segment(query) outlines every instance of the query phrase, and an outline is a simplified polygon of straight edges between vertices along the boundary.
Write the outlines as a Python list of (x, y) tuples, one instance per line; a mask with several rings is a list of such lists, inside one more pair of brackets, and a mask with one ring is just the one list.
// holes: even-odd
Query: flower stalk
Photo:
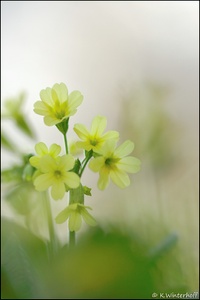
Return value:
[[(83, 151), (84, 149), (85, 156), (82, 162), (69, 153), (67, 135), (69, 124), (69, 118), (73, 116), (76, 112), (78, 107), (83, 101), (83, 95), (78, 91), (74, 91), (68, 95), (68, 87), (63, 83), (55, 83), (52, 88), (48, 87), (40, 92), (40, 98), (42, 99), (34, 104), (34, 112), (43, 116), (45, 125), (50, 126), (56, 126), (59, 131), (63, 134), (64, 139), (65, 155), (60, 156), (61, 148), (58, 144), (52, 144), (49, 149), (43, 142), (36, 144), (35, 148), (37, 155), (30, 157), (30, 163), (36, 170), (32, 178), (36, 190), (43, 192), (50, 188), (52, 198), (55, 200), (63, 199), (66, 193), (69, 192), (69, 204), (56, 216), (55, 220), (58, 225), (68, 221), (69, 237), (69, 246), (72, 247), (76, 244), (76, 232), (80, 230), (83, 220), (90, 226), (96, 226), (97, 222), (94, 218), (88, 211), (92, 208), (84, 205), (84, 195), (91, 196), (91, 188), (81, 185), (82, 176), (87, 165), (94, 172), (99, 172), (98, 188), (103, 191), (108, 185), (110, 179), (121, 188), (127, 187), (130, 183), (130, 179), (126, 173), (135, 173), (139, 171), (140, 167), (140, 163), (139, 159), (128, 155), (133, 151), (134, 144), (129, 140), (117, 147), (117, 143), (119, 139), (119, 133), (112, 130), (105, 132), (107, 121), (105, 117), (101, 116), (97, 116), (93, 118), (90, 129), (87, 129), (85, 125), (81, 124), (75, 124), (73, 128), (79, 139), (76, 143), (75, 149)], [(56, 247), (56, 243), (54, 229), (52, 221), (50, 203), (46, 203), (46, 208), (48, 216), (50, 238), (52, 242), (53, 252)]]

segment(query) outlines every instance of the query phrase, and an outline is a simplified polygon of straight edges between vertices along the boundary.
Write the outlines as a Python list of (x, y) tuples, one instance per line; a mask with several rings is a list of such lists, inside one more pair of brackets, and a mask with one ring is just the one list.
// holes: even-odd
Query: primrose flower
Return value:
[(83, 204), (78, 203), (74, 203), (72, 204), (71, 204), (58, 214), (58, 215), (55, 220), (57, 221), (55, 222), (59, 224), (64, 223), (69, 217), (69, 224), (68, 224), (70, 232), (71, 231), (77, 231), (80, 229), (82, 222), (82, 217), (86, 223), (91, 226), (95, 226), (97, 225), (96, 221), (87, 210), (88, 209), (92, 209), (88, 206), (84, 206)]
[(54, 158), (55, 158), (59, 155), (61, 151), (61, 147), (60, 146), (56, 144), (52, 144), (48, 150), (47, 146), (42, 142), (35, 144), (35, 150), (38, 155), (39, 156), (32, 156), (29, 160), (31, 165), (36, 168), (39, 169), (39, 164), (41, 157), (48, 154)]
[(44, 116), (44, 123), (48, 126), (52, 126), (62, 122), (75, 114), (78, 106), (82, 103), (83, 99), (82, 94), (78, 91), (74, 91), (68, 95), (68, 89), (64, 83), (59, 83), (61, 84), (55, 83), (52, 88), (48, 87), (45, 89), (41, 90), (40, 95), (41, 101), (37, 101), (34, 105), (34, 112), (40, 115)]
[(107, 140), (109, 140), (113, 139), (117, 141), (119, 138), (119, 133), (116, 131), (107, 131), (109, 132), (103, 134), (107, 124), (107, 121), (105, 117), (100, 116), (96, 116), (93, 120), (91, 126), (91, 128), (90, 133), (84, 125), (80, 124), (75, 124), (74, 129), (74, 130), (79, 137), (82, 141), (77, 141), (77, 146), (88, 151), (93, 150), (94, 152), (98, 152), (102, 147)]
[(116, 148), (116, 141), (108, 141), (102, 148), (98, 153), (101, 155), (92, 159), (89, 164), (90, 169), (95, 172), (99, 172), (98, 189), (103, 190), (108, 186), (110, 178), (117, 185), (121, 188), (124, 188), (130, 185), (130, 181), (129, 177), (125, 172), (132, 173), (137, 173), (140, 169), (140, 160), (136, 158), (131, 156), (127, 156), (133, 151), (134, 147), (134, 143), (128, 140), (123, 143), (123, 144)]
[(78, 187), (80, 183), (80, 179), (78, 175), (73, 172), (68, 171), (73, 168), (75, 161), (72, 155), (67, 155), (59, 156), (55, 158), (47, 154), (40, 158), (39, 167), (42, 174), (36, 177), (34, 181), (34, 184), (37, 191), (44, 191), (51, 187), (51, 195), (54, 200), (62, 199), (66, 191), (66, 184), (68, 188), (74, 189)]

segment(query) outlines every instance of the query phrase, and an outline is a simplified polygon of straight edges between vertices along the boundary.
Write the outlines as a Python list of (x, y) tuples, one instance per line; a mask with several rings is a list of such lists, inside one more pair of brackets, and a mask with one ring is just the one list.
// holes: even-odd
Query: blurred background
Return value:
[[(2, 118), (3, 135), (15, 144), (14, 150), (2, 146), (1, 158), (3, 171), (22, 162), (17, 152), (25, 154), (34, 153), (34, 146), (36, 142), (42, 141), (48, 145), (55, 143), (63, 145), (62, 136), (56, 128), (44, 126), (42, 117), (33, 113), (33, 103), (38, 100), (41, 89), (52, 86), (56, 83), (64, 82), (68, 87), (69, 91), (78, 90), (83, 94), (84, 100), (77, 113), (70, 120), (69, 139), (74, 140), (76, 136), (72, 129), (75, 123), (82, 123), (89, 127), (94, 116), (99, 115), (106, 116), (108, 121), (107, 130), (118, 130), (120, 134), (120, 144), (128, 138), (136, 144), (133, 154), (142, 161), (141, 171), (137, 174), (131, 175), (131, 185), (124, 191), (111, 184), (103, 193), (97, 189), (98, 175), (86, 170), (82, 183), (92, 188), (92, 197), (86, 197), (85, 204), (93, 207), (93, 214), (104, 231), (114, 224), (121, 230), (137, 233), (149, 245), (156, 244), (169, 234), (176, 234), (179, 238), (175, 260), (183, 277), (184, 283), (192, 293), (198, 290), (198, 225), (199, 221), (198, 208), (198, 181), (199, 150), (198, 111), (199, 63), (198, 59), (199, 47), (199, 5), (198, 1), (69, 1), (1, 1), (2, 32), (1, 60), (2, 66), (1, 80), (2, 88), (2, 113), (7, 116)], [(13, 196), (6, 196), (11, 183), (3, 183), (2, 202), (2, 215), (10, 221), (14, 221), (26, 228), (27, 214), (30, 222), (28, 229), (43, 241), (49, 238), (43, 208), (31, 198), (29, 188), (21, 193), (28, 196), (17, 202)], [(64, 246), (67, 240), (66, 224), (54, 226), (60, 243)], [(29, 129), (25, 129), (23, 122), (13, 123), (12, 119), (18, 109), (33, 130), (32, 137)], [(58, 202), (52, 201), (53, 218), (66, 204), (67, 199)], [(12, 110), (5, 103), (10, 99), (17, 104)], [(83, 226), (80, 236), (89, 229)], [(170, 270), (166, 277), (169, 279), (174, 270)], [(25, 201), (31, 201), (28, 206)]]

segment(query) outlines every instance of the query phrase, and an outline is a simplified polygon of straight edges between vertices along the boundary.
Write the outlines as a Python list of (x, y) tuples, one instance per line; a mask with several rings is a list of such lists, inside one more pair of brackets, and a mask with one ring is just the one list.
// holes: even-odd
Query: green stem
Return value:
[(66, 134), (63, 134), (64, 138), (65, 147), (66, 151), (66, 154), (68, 154), (68, 146)]
[[(69, 231), (69, 246), (71, 247), (75, 245), (75, 232), (73, 232)], [(68, 148), (67, 137), (65, 133), (63, 133), (64, 139), (65, 148), (66, 150), (66, 154), (68, 154)], [(71, 193), (69, 190), (69, 204), (71, 204)]]
[[(69, 229), (69, 246), (70, 248), (74, 246), (76, 241), (76, 236), (75, 231), (70, 231)], [(73, 203), (72, 198), (71, 191), (69, 191), (69, 204), (72, 204)]]
[(69, 244), (70, 248), (74, 246), (76, 241), (75, 231), (69, 231)]
[(53, 223), (52, 218), (52, 213), (51, 209), (50, 200), (46, 193), (45, 192), (44, 199), (44, 203), (45, 209), (47, 216), (48, 225), (49, 231), (49, 236), (50, 240), (49, 247), (49, 253), (50, 257), (53, 257), (56, 251), (57, 246), (57, 242), (55, 232)]
[(81, 177), (86, 166), (90, 159), (91, 159), (93, 152), (92, 151), (88, 154), (88, 158), (87, 156), (85, 160), (84, 158), (85, 161), (79, 175)]

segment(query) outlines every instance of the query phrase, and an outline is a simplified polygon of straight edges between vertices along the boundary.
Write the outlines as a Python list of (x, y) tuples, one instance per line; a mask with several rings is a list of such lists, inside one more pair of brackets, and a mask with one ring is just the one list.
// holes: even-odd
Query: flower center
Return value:
[(92, 146), (96, 146), (98, 143), (99, 142), (95, 139), (91, 140), (90, 139), (90, 143)]
[(65, 115), (65, 111), (59, 110), (61, 111), (57, 111), (56, 110), (55, 115), (57, 119), (62, 119)]
[(53, 109), (54, 116), (58, 119), (62, 120), (68, 113), (68, 106), (66, 101), (63, 103), (55, 102)]
[(62, 174), (61, 173), (59, 170), (55, 170), (54, 172), (54, 176), (58, 179), (60, 178)]
[(106, 166), (111, 168), (115, 166), (115, 165), (119, 160), (120, 159), (110, 157), (105, 160), (105, 164)]

